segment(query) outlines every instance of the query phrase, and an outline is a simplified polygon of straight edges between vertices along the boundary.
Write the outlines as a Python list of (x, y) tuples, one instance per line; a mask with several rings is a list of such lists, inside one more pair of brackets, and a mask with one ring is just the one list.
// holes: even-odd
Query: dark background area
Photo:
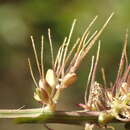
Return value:
[[(120, 58), (125, 35), (125, 30), (130, 28), (130, 0), (65, 0), (0, 0), (0, 109), (16, 109), (25, 106), (24, 108), (35, 108), (40, 106), (33, 98), (33, 93), (35, 87), (31, 78), (27, 61), (27, 58), (30, 57), (33, 64), (36, 73), (34, 57), (31, 45), (30, 35), (34, 36), (36, 46), (39, 50), (40, 45), (40, 41), (41, 35), (45, 35), (45, 42), (46, 46), (45, 55), (45, 66), (47, 70), (50, 65), (50, 56), (48, 44), (47, 29), (51, 27), (53, 44), (55, 50), (62, 42), (65, 36), (68, 36), (69, 30), (71, 25), (74, 18), (78, 19), (74, 33), (72, 37), (72, 41), (75, 41), (75, 37), (81, 36), (84, 30), (95, 16), (98, 15), (99, 17), (94, 26), (92, 32), (96, 29), (99, 29), (107, 19), (112, 12), (116, 13), (100, 38), (102, 43), (101, 48), (101, 52), (97, 75), (97, 80), (101, 81), (100, 67), (103, 66), (105, 69), (107, 80), (107, 82), (114, 81), (116, 74), (118, 65)], [(65, 110), (72, 110), (79, 109), (76, 104), (84, 102), (84, 96), (85, 84), (87, 80), (88, 72), (90, 68), (90, 60), (92, 55), (96, 54), (97, 43), (92, 49), (82, 64), (78, 72), (79, 75), (77, 83), (73, 86), (65, 90), (62, 96), (59, 104), (58, 109)], [(42, 125), (18, 125), (14, 124), (8, 120), (0, 120), (0, 130), (40, 130), (44, 129)], [(67, 129), (73, 129), (78, 130), (84, 128), (76, 126), (58, 125), (53, 126), (56, 130)], [(39, 78), (37, 73), (36, 74), (37, 79)]]

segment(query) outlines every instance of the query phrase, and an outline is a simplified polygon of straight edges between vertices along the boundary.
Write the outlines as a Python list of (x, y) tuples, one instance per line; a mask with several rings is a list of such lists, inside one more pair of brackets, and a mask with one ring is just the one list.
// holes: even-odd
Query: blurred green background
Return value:
[[(100, 60), (98, 68), (97, 76), (97, 80), (101, 80), (100, 68), (102, 65), (105, 69), (108, 83), (111, 81), (114, 81), (116, 74), (119, 61), (121, 54), (125, 33), (126, 28), (130, 28), (130, 0), (0, 0), (0, 108), (3, 109), (19, 108), (25, 106), (24, 108), (33, 108), (41, 106), (36, 103), (32, 97), (34, 89), (34, 85), (30, 75), (28, 67), (27, 58), (30, 57), (33, 64), (35, 64), (34, 57), (31, 45), (30, 35), (33, 35), (35, 40), (36, 45), (39, 49), (41, 35), (45, 36), (46, 49), (45, 50), (45, 64), (46, 70), (50, 65), (50, 55), (48, 55), (49, 50), (48, 44), (47, 29), (51, 27), (52, 33), (53, 45), (55, 50), (61, 44), (65, 36), (68, 36), (69, 31), (72, 22), (74, 18), (78, 19), (74, 33), (71, 41), (75, 41), (77, 36), (81, 36), (84, 30), (94, 17), (94, 16), (98, 15), (99, 17), (94, 26), (92, 32), (96, 29), (99, 29), (113, 11), (115, 14), (111, 21), (100, 38), (102, 42)], [(84, 102), (84, 95), (85, 85), (88, 73), (90, 66), (90, 60), (92, 55), (96, 53), (97, 43), (90, 52), (82, 64), (81, 68), (78, 72), (79, 76), (77, 83), (72, 87), (65, 90), (62, 96), (59, 104), (58, 109), (65, 110), (70, 110), (79, 109), (76, 104)], [(8, 120), (0, 120), (0, 130), (39, 130), (46, 129), (41, 125), (18, 125), (14, 124)], [(78, 126), (56, 125), (52, 125), (51, 127), (57, 130), (73, 129), (77, 130), (81, 130), (84, 128)], [(37, 77), (38, 80), (38, 73), (36, 73)]]

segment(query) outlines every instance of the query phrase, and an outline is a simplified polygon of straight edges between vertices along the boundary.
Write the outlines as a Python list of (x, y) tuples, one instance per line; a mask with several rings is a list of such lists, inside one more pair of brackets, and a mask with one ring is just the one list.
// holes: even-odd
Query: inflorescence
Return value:
[[(37, 66), (40, 77), (38, 84), (33, 73), (30, 61), (28, 59), (31, 75), (36, 87), (34, 94), (35, 100), (39, 102), (43, 105), (43, 111), (52, 111), (50, 112), (56, 111), (56, 107), (57, 103), (62, 91), (66, 88), (70, 87), (75, 82), (78, 77), (76, 72), (80, 64), (91, 48), (97, 40), (104, 29), (107, 25), (113, 15), (112, 13), (103, 26), (99, 31), (95, 31), (90, 37), (90, 29), (93, 24), (97, 18), (97, 15), (92, 21), (87, 28), (83, 34), (82, 37), (77, 39), (72, 48), (70, 48), (71, 39), (76, 21), (75, 19), (73, 23), (68, 37), (68, 39), (66, 36), (62, 44), (59, 48), (56, 57), (54, 56), (50, 29), (48, 29), (48, 34), (51, 52), (52, 62), (52, 67), (45, 72), (44, 71), (44, 66), (43, 53), (44, 49), (43, 44), (44, 44), (43, 39), (43, 35), (41, 42), (41, 56), (39, 61), (35, 46), (33, 37), (31, 37), (32, 43), (33, 48), (35, 56)], [(88, 78), (87, 85), (85, 93), (85, 104), (79, 104), (84, 111), (90, 111), (94, 112), (96, 111), (100, 113), (98, 119), (99, 123), (104, 125), (110, 121), (110, 120), (115, 119), (125, 122), (130, 121), (130, 66), (128, 62), (127, 53), (126, 49), (127, 47), (128, 32), (126, 32), (125, 42), (123, 50), (116, 79), (114, 84), (107, 86), (106, 79), (104, 70), (102, 67), (102, 75), (104, 84), (99, 83), (96, 79), (96, 71), (99, 59), (100, 54), (100, 41), (99, 41), (97, 53), (96, 57), (92, 56), (92, 61), (90, 71)]]

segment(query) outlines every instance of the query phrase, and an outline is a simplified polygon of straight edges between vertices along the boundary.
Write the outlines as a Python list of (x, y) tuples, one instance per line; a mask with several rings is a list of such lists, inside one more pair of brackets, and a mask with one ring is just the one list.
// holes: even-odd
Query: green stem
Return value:
[(41, 108), (36, 108), (34, 109), (21, 109), (23, 110), (19, 109), (2, 109), (4, 110), (0, 109), (0, 118), (11, 118), (26, 117), (35, 117), (41, 114), (42, 110)]
[[(30, 109), (14, 110), (0, 110), (0, 118), (10, 118), (15, 119), (16, 123), (58, 123), (69, 124), (80, 125), (84, 125), (86, 122), (89, 123), (91, 122), (98, 123), (98, 120), (99, 112), (93, 112), (77, 111), (66, 112), (64, 111), (48, 112), (43, 112), (41, 108), (36, 108), (38, 109)], [(118, 123), (121, 121), (114, 119), (110, 120), (111, 123), (118, 122)]]
[(43, 113), (37, 117), (33, 118), (29, 117), (23, 118), (17, 118), (16, 121), (18, 123), (56, 123), (71, 124), (80, 125), (85, 123), (86, 122), (93, 122), (91, 121), (97, 122), (98, 120), (98, 114), (96, 113), (90, 113), (78, 112), (74, 111), (72, 112), (56, 111), (58, 112), (53, 112)]

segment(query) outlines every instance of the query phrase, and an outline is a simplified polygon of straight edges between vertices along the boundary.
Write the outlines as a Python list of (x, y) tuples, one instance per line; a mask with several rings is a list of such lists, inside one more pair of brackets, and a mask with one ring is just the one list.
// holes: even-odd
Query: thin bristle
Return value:
[(92, 56), (92, 59), (91, 66), (88, 78), (86, 87), (84, 101), (85, 99), (85, 103), (86, 105), (88, 100), (89, 88), (90, 88), (89, 85), (91, 78), (92, 73), (94, 64), (94, 56)]
[(104, 68), (101, 68), (102, 76), (104, 84), (105, 89), (107, 86), (106, 78)]
[(54, 70), (56, 70), (57, 65), (59, 56), (61, 52), (62, 46), (63, 45), (61, 45), (58, 50), (55, 61), (54, 66)]
[(99, 41), (98, 46), (97, 54), (96, 59), (94, 66), (92, 75), (91, 84), (92, 85), (95, 81), (96, 72), (99, 59), (99, 55), (100, 51), (101, 41)]
[(126, 68), (128, 67), (128, 62), (127, 51), (128, 39), (128, 29), (126, 29), (125, 41), (124, 45), (125, 43), (125, 50), (124, 48), (125, 52), (125, 56)]
[(54, 59), (53, 48), (52, 44), (51, 35), (50, 29), (48, 29), (48, 34), (50, 46), (51, 52), (52, 62), (52, 66), (54, 69)]
[(66, 59), (65, 64), (67, 64), (67, 63), (71, 57), (72, 55), (72, 54), (76, 48), (80, 40), (80, 38), (78, 38), (75, 43), (73, 47), (71, 49)]
[(96, 35), (98, 31), (96, 30), (87, 41), (84, 45), (83, 49), (89, 44), (87, 43), (91, 43), (90, 42)]
[[(73, 70), (70, 71), (76, 71), (78, 67), (79, 66), (81, 61), (82, 61), (82, 55), (85, 53), (84, 50), (87, 44), (83, 44), (83, 46), (78, 53), (78, 51), (77, 51), (74, 58), (72, 59), (72, 63), (69, 65), (72, 65), (68, 67), (71, 68), (73, 65)], [(88, 39), (88, 42), (91, 41), (92, 38), (96, 35), (97, 31), (95, 31), (93, 35)], [(75, 65), (72, 64), (73, 62), (74, 64)]]
[[(79, 49), (80, 46), (79, 45), (76, 53), (74, 58), (73, 56), (72, 62), (74, 63), (74, 68), (73, 66), (74, 71), (73, 69), (74, 72), (78, 67), (78, 65), (79, 65), (81, 61), (81, 57), (84, 52), (85, 46), (85, 42), (89, 34), (89, 31), (85, 38), (83, 42), (83, 44), (82, 48)], [(89, 41), (91, 37), (92, 38), (95, 34), (96, 33), (95, 31), (94, 35), (93, 35), (88, 39)], [(72, 67), (70, 66), (69, 66), (70, 68)]]
[(67, 41), (66, 46), (64, 53), (64, 57), (63, 55), (64, 60), (65, 60), (68, 49), (68, 48), (72, 35), (76, 22), (76, 20), (75, 18), (72, 24), (72, 26), (70, 30), (69, 36)]
[(78, 53), (80, 49), (85, 40), (86, 35), (90, 34), (88, 32), (91, 27), (94, 23), (98, 17), (97, 15), (88, 26), (85, 30), (85, 31), (82, 36), (79, 46), (77, 51)]
[(89, 31), (84, 38), (82, 45), (82, 49), (90, 33)]
[(23, 106), (15, 110), (19, 111), (24, 108), (25, 108), (26, 105), (23, 105)]
[[(85, 40), (83, 46), (79, 52), (75, 52), (78, 53), (75, 55), (78, 55), (74, 58), (76, 58), (76, 61), (75, 64), (76, 62), (75, 67), (75, 71), (77, 69), (79, 65), (82, 60), (82, 56), (84, 53), (84, 49), (85, 49), (87, 44), (91, 41), (94, 36), (95, 36), (97, 32), (96, 30), (88, 40), (85, 44)], [(78, 58), (77, 59), (77, 57), (78, 57)]]
[(34, 53), (37, 66), (40, 76), (41, 77), (42, 76), (40, 66), (37, 54), (34, 42), (33, 36), (31, 36), (32, 45)]
[(74, 28), (77, 20), (75, 18), (72, 24), (72, 26), (70, 30), (69, 36), (67, 42), (67, 48), (69, 44), (71, 39)]
[(125, 71), (122, 77), (122, 81), (121, 79), (122, 82), (126, 82), (127, 79), (129, 75), (130, 69), (130, 64)]
[(61, 55), (61, 51), (63, 48), (63, 46), (67, 39), (67, 37), (65, 37), (63, 42), (61, 46), (59, 47), (56, 57), (54, 67), (55, 71), (56, 70), (59, 59), (60, 55)]
[(36, 87), (38, 87), (38, 85), (34, 76), (31, 65), (30, 59), (28, 57), (28, 61), (30, 72), (32, 78)]
[(58, 59), (58, 63), (56, 72), (59, 76), (60, 74), (60, 69), (62, 65), (63, 60), (62, 57), (63, 59), (64, 50), (67, 38), (67, 36), (64, 40), (63, 44), (62, 44), (60, 53)]
[[(126, 61), (126, 65), (125, 69), (127, 70), (128, 66), (128, 62), (126, 50), (128, 42), (128, 30), (126, 30), (125, 40), (123, 49), (120, 62), (119, 67), (117, 74), (116, 80), (113, 87), (113, 95), (115, 95), (116, 91), (116, 90), (118, 86), (117, 84), (120, 79), (120, 78), (122, 75), (124, 69), (125, 59)], [(122, 77), (122, 79), (123, 79), (123, 78)]]
[(62, 77), (64, 74), (64, 70), (66, 57), (68, 50), (68, 49), (72, 35), (76, 22), (76, 20), (75, 18), (72, 24), (72, 27), (71, 27), (68, 39), (66, 45), (64, 52), (62, 63), (61, 67), (62, 73)]
[[(92, 34), (92, 36), (88, 39), (87, 43), (86, 40), (83, 42), (83, 47), (80, 50), (79, 52), (77, 51), (76, 53), (77, 53), (77, 56), (76, 57), (80, 58), (77, 60), (78, 62), (77, 62), (77, 66), (78, 66), (78, 64), (80, 64), (80, 61), (82, 61), (80, 60), (81, 55), (84, 53), (84, 50), (88, 43), (91, 41), (94, 36), (96, 35), (97, 31), (96, 31)], [(86, 43), (85, 42), (86, 42)], [(77, 58), (76, 59), (77, 59)]]
[(43, 53), (44, 49), (43, 51), (44, 47), (44, 37), (42, 35), (41, 40), (41, 66), (42, 76), (44, 79), (44, 64), (43, 57)]
[(61, 66), (62, 62), (63, 58), (62, 60), (64, 52), (65, 43), (65, 41), (63, 45), (62, 45), (60, 53), (58, 58), (58, 62), (57, 69), (56, 73), (59, 73)]
[[(92, 38), (89, 43), (87, 42), (87, 44), (86, 44), (85, 45), (81, 50), (80, 49), (80, 53), (78, 53), (79, 57), (78, 55), (79, 58), (76, 63), (75, 65), (76, 66), (72, 68), (73, 70), (71, 71), (76, 71), (82, 60), (86, 55), (92, 47), (96, 41), (103, 31), (112, 17), (114, 14), (113, 12), (108, 19), (99, 31), (98, 34), (96, 31), (93, 36), (92, 34)], [(76, 56), (77, 58), (77, 54), (74, 58), (74, 61), (73, 58), (70, 64), (70, 66), (68, 70), (70, 70), (70, 69), (75, 61), (75, 57), (77, 60)], [(85, 46), (88, 44), (90, 44), (86, 47)], [(83, 52), (81, 55), (82, 50)]]
[(88, 52), (92, 47), (96, 41), (103, 31), (107, 25), (114, 14), (113, 12), (108, 19), (102, 27), (97, 34), (91, 41), (85, 50), (85, 51), (81, 59), (83, 59), (86, 55)]
[[(126, 62), (128, 62), (127, 58), (124, 57), (127, 57), (126, 51), (127, 45), (128, 40), (127, 42), (128, 38), (128, 29), (126, 32), (124, 45), (122, 53), (120, 62), (118, 71), (116, 80), (115, 85), (116, 88), (116, 85), (119, 79), (122, 75), (124, 67), (125, 61), (126, 58), (127, 61)], [(126, 69), (128, 67), (127, 65)], [(127, 64), (129, 63), (125, 63)], [(115, 87), (114, 89), (116, 89)]]

